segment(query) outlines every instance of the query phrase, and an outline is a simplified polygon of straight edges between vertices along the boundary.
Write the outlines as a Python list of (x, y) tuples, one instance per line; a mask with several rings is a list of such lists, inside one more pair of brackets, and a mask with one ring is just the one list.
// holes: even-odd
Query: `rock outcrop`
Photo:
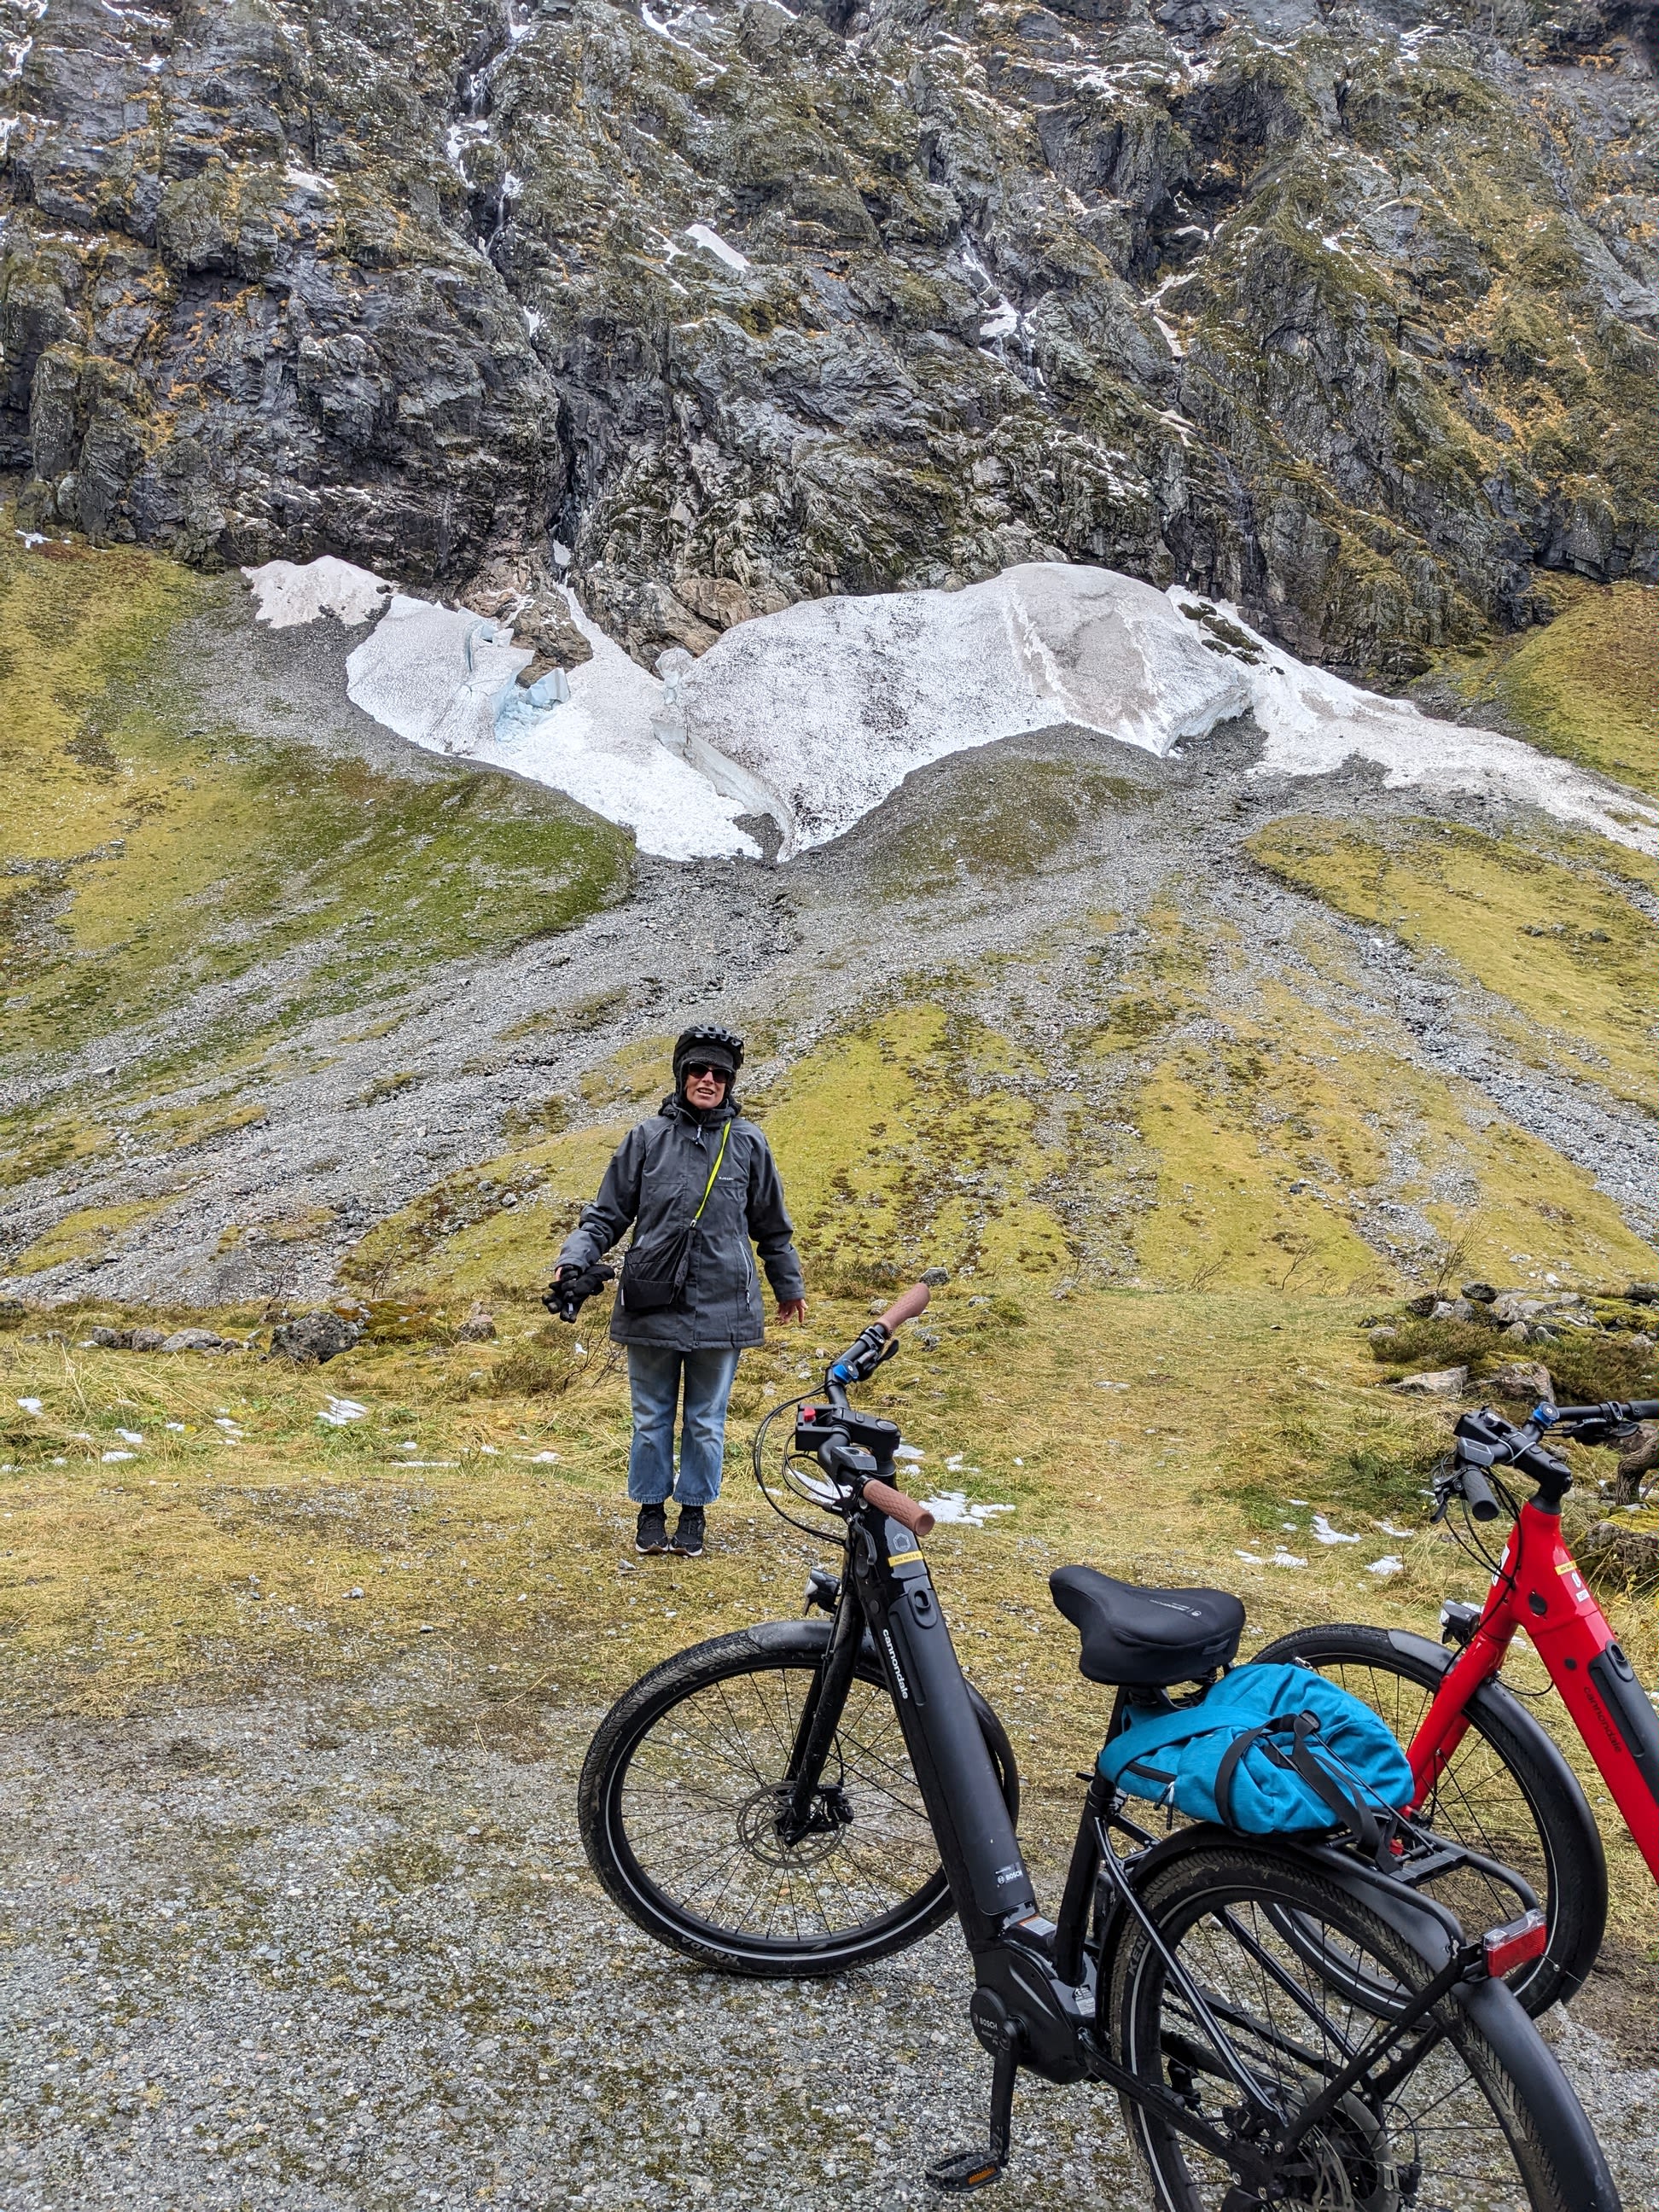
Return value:
[(1236, 600), (1296, 653), (1375, 677), (1408, 678), (1432, 649), (1545, 611), (1540, 569), (1652, 576), (1659, 555), (1653, 452), (1655, 75), (1637, 9), (1613, 0), (1552, 11), (1545, 0), (1443, 0), (1428, 21), (1384, 0), (1322, 10), (1307, 0), (1052, 0), (1052, 6), (829, 0), (796, 14), (763, 0), (624, 8), (618, 0), (235, 0), (139, 8), (123, 0), (6, 0), (5, 233), (0, 270), (0, 465), (28, 476), (31, 520), (241, 564), (336, 552), (417, 587), (510, 586), (556, 557), (592, 612), (644, 662), (808, 596), (969, 582), (1054, 553)]

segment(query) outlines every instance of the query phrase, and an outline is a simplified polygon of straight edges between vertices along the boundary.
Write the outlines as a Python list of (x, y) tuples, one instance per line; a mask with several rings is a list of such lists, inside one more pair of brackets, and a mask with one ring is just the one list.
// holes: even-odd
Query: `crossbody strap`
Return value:
[(693, 1226), (700, 1220), (723, 1160), (732, 1124), (729, 1120), (723, 1127), (720, 1143), (700, 1203), (692, 1218)]

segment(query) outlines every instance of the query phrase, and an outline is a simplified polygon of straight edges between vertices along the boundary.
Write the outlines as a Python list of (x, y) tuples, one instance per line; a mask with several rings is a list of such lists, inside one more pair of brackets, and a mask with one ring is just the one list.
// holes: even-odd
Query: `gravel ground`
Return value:
[[(933, 2203), (921, 2172), (941, 2149), (981, 2139), (990, 2068), (966, 2027), (969, 1976), (952, 1929), (884, 1965), (828, 1984), (746, 1984), (688, 1969), (624, 1924), (588, 1875), (574, 1829), (573, 1781), (596, 1713), (491, 1704), (449, 1678), (441, 1659), (348, 1690), (276, 1692), (257, 1703), (176, 1709), (114, 1726), (56, 1721), (0, 1743), (5, 1822), (0, 1879), (8, 1970), (0, 2020), (0, 2205), (13, 2212), (140, 2206), (146, 2212), (372, 2212), (416, 2206), (799, 2207), (891, 2208)], [(1148, 2199), (1109, 2094), (1026, 2082), (1016, 2105), (1018, 2163), (996, 2199), (1003, 2208), (1143, 2207)], [(1635, 2070), (1588, 2027), (1566, 2023), (1561, 2048), (1618, 2166), (1626, 2207), (1653, 2207), (1659, 2073)]]

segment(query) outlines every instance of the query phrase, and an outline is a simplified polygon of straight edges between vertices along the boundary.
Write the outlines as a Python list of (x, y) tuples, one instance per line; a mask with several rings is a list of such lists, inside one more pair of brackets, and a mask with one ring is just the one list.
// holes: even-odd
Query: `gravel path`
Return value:
[[(951, 1929), (883, 1966), (829, 1984), (755, 1984), (692, 1972), (623, 1924), (588, 1875), (574, 1832), (572, 1781), (595, 1715), (481, 1702), (433, 1663), (347, 1692), (287, 1693), (102, 1727), (61, 1721), (15, 1734), (0, 1747), (7, 1818), (0, 1877), (8, 1968), (0, 2033), (0, 2205), (13, 2212), (142, 2206), (145, 2212), (373, 2212), (415, 2206), (878, 2207), (931, 2203), (921, 2170), (939, 2150), (980, 2136), (989, 2069), (966, 2027), (966, 1963)], [(1002, 2208), (1142, 2208), (1147, 2198), (1109, 2094), (1026, 2083), (1016, 2106), (1018, 2164), (996, 2199)], [(1659, 2075), (1624, 2070), (1601, 2039), (1569, 2025), (1563, 2049), (1616, 2159), (1627, 2207), (1650, 2207)]]

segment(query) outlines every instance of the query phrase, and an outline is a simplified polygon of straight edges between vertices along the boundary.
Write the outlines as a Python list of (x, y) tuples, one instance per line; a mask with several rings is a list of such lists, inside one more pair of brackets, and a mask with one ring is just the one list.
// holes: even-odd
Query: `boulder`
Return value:
[(922, 1283), (934, 1288), (948, 1285), (951, 1276), (947, 1269), (935, 1266), (924, 1271), (920, 1279)]
[(168, 1332), (155, 1327), (137, 1327), (131, 1332), (130, 1348), (140, 1352), (154, 1352), (161, 1350), (167, 1340)]
[(1429, 1396), (1460, 1396), (1468, 1384), (1468, 1370), (1467, 1365), (1457, 1365), (1444, 1370), (1425, 1371), (1402, 1378), (1391, 1386), (1397, 1392)]
[(1540, 1362), (1513, 1360), (1500, 1367), (1492, 1377), (1492, 1387), (1501, 1397), (1535, 1404), (1540, 1402), (1554, 1403), (1555, 1391), (1553, 1377), (1546, 1366)]
[(1431, 1316), (1437, 1305), (1440, 1303), (1437, 1293), (1431, 1291), (1417, 1295), (1406, 1301), (1404, 1310), (1407, 1314), (1415, 1317), (1426, 1319)]
[(8, 1298), (0, 1300), (0, 1330), (9, 1330), (21, 1328), (28, 1317), (28, 1309), (20, 1301)]
[(455, 1332), (458, 1342), (477, 1342), (493, 1340), (497, 1334), (492, 1314), (480, 1305), (475, 1304), (465, 1320), (459, 1324)]
[(1626, 1298), (1630, 1302), (1645, 1304), (1659, 1304), (1659, 1285), (1644, 1282), (1630, 1284), (1625, 1293)]
[(216, 1332), (203, 1328), (188, 1328), (164, 1336), (155, 1348), (165, 1353), (191, 1352), (213, 1352), (240, 1347), (229, 1345)]
[(1462, 1285), (1462, 1295), (1463, 1298), (1479, 1305), (1492, 1305), (1500, 1295), (1496, 1288), (1482, 1281)]
[(130, 1328), (119, 1328), (100, 1326), (93, 1328), (89, 1334), (89, 1342), (100, 1348), (118, 1349), (132, 1349), (133, 1331)]
[(1477, 1308), (1468, 1301), (1461, 1297), (1455, 1300), (1437, 1299), (1431, 1310), (1431, 1319), (1444, 1322), (1469, 1322), (1477, 1319)]
[(270, 1354), (301, 1365), (321, 1364), (354, 1348), (362, 1335), (362, 1325), (329, 1310), (316, 1310), (298, 1316), (273, 1329), (270, 1343)]
[(1592, 1525), (1580, 1548), (1581, 1561), (1589, 1571), (1620, 1577), (1630, 1583), (1647, 1583), (1659, 1579), (1659, 1534), (1607, 1520)]

